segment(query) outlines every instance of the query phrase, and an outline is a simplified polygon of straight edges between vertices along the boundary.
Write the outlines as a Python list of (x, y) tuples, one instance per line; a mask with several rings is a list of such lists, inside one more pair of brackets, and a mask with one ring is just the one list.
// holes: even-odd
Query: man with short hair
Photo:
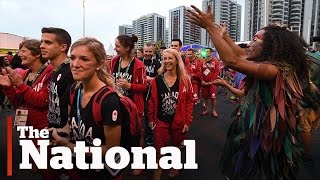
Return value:
[(217, 79), (218, 75), (220, 71), (220, 63), (217, 59), (212, 57), (211, 54), (212, 54), (212, 50), (211, 48), (207, 48), (205, 49), (206, 55), (205, 61), (202, 61), (202, 63), (200, 63), (200, 67), (202, 86), (202, 96), (207, 106), (205, 106), (205, 110), (200, 114), (205, 115), (209, 114), (208, 108), (209, 102), (210, 101), (211, 102), (212, 110), (212, 116), (214, 117), (218, 117), (218, 113), (216, 111), (216, 87), (213, 83), (214, 80)]
[(176, 49), (179, 53), (181, 51), (182, 45), (182, 41), (179, 39), (178, 38), (174, 38), (173, 40), (172, 38), (171, 44), (171, 48), (174, 49)]
[[(142, 60), (145, 66), (147, 78), (147, 83), (148, 85), (147, 90), (144, 94), (144, 98), (146, 103), (148, 102), (148, 100), (150, 93), (150, 83), (158, 74), (158, 70), (161, 66), (161, 63), (156, 58), (154, 55), (155, 53), (155, 49), (153, 45), (154, 44), (148, 43), (144, 46), (143, 51), (143, 55), (144, 57), (140, 60)], [(145, 136), (146, 144), (148, 145), (152, 145), (153, 143), (153, 134), (148, 124), (147, 114), (148, 108), (147, 103), (145, 106), (144, 114), (144, 118)]]
[(163, 52), (166, 48), (167, 47), (163, 46), (161, 48), (160, 46), (159, 53), (159, 57), (158, 55), (159, 58), (158, 59), (161, 64), (162, 64), (163, 60), (162, 61), (162, 56)]
[(198, 95), (199, 89), (200, 88), (198, 85), (201, 77), (200, 66), (200, 61), (196, 58), (194, 49), (190, 48), (186, 51), (186, 70), (191, 80), (193, 88), (193, 96), (195, 104), (196, 106), (199, 102), (199, 93)]
[(54, 74), (49, 86), (49, 104), (48, 115), (49, 127), (60, 128), (64, 127), (66, 125), (68, 117), (69, 86), (75, 82), (70, 69), (69, 60), (67, 57), (68, 50), (71, 45), (71, 37), (67, 31), (63, 29), (51, 27), (45, 27), (40, 31), (42, 32), (41, 39), (41, 51), (42, 57), (50, 60), (50, 62), (54, 68)]
[[(48, 119), (49, 127), (56, 128), (63, 128), (67, 124), (68, 116), (69, 89), (74, 82), (75, 82), (72, 75), (70, 68), (69, 61), (67, 54), (71, 45), (71, 37), (67, 31), (63, 29), (52, 27), (44, 28), (40, 31), (42, 32), (41, 39), (41, 45), (40, 45), (42, 57), (49, 60), (54, 68), (54, 73), (51, 81), (49, 85), (49, 96)], [(56, 170), (50, 169), (44, 173), (44, 179), (54, 179), (68, 177), (64, 171), (65, 170)], [(53, 156), (50, 153), (49, 156)]]
[(174, 49), (178, 51), (181, 55), (183, 62), (185, 63), (186, 56), (182, 53), (181, 54), (182, 42), (179, 38), (174, 38), (173, 40), (172, 38), (171, 45), (171, 49)]
[(148, 83), (152, 80), (158, 75), (158, 70), (161, 66), (160, 62), (158, 61), (154, 55), (155, 55), (155, 50), (154, 46), (150, 43), (148, 43), (144, 46), (143, 51), (143, 58), (141, 59), (144, 63), (146, 69), (147, 81)]

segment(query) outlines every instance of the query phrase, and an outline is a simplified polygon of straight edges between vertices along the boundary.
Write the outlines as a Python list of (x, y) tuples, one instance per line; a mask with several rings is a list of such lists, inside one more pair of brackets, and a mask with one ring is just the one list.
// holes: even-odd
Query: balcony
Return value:
[(275, 7), (273, 6), (281, 6), (282, 8), (283, 4), (281, 3), (275, 3), (271, 6)]
[(283, 9), (273, 9), (272, 11), (273, 15), (275, 13), (281, 13), (282, 14), (283, 13)]
[(279, 16), (283, 17), (283, 13), (278, 12), (276, 13), (272, 13), (272, 17)]
[(229, 8), (225, 7), (222, 7), (221, 10), (228, 11), (229, 11)]
[(296, 24), (300, 24), (302, 23), (298, 20), (293, 20), (289, 23)]
[(285, 0), (275, 0), (272, 2), (277, 3), (282, 3), (283, 5), (284, 1)]
[(291, 16), (291, 18), (289, 19), (294, 20), (298, 20), (296, 19), (300, 20), (302, 18), (299, 16)]
[(275, 17), (271, 19), (273, 20), (271, 21), (282, 21), (284, 19), (279, 17)]

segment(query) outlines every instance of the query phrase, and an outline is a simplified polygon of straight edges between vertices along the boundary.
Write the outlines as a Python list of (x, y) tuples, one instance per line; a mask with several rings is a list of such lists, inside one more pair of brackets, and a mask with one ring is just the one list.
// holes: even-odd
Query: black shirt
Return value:
[[(75, 90), (74, 98), (71, 107), (69, 117), (69, 122), (71, 130), (71, 140), (72, 142), (81, 140), (85, 140), (87, 146), (93, 146), (93, 139), (98, 138), (102, 141), (102, 144), (105, 144), (104, 131), (103, 125), (120, 125), (121, 121), (120, 114), (120, 99), (118, 95), (114, 92), (106, 96), (101, 105), (101, 115), (102, 121), (98, 122), (94, 119), (92, 109), (94, 97), (98, 94), (96, 93), (93, 95), (85, 107), (80, 107), (80, 115), (81, 119), (79, 123), (77, 112), (78, 90), (79, 88)], [(106, 89), (103, 93), (106, 93), (110, 90)]]
[[(135, 60), (131, 61), (131, 63), (129, 63), (127, 67), (123, 68), (122, 69), (120, 65), (120, 61), (121, 60), (117, 61), (114, 67), (113, 72), (112, 74), (115, 79), (115, 83), (117, 84), (117, 81), (122, 78), (128, 80), (129, 83), (132, 83), (134, 67), (134, 64)], [(133, 99), (133, 92), (129, 89), (127, 89), (119, 87), (116, 84), (116, 89), (122, 94), (125, 96), (130, 97), (128, 98)]]
[(64, 127), (67, 121), (68, 117), (68, 112), (69, 92), (70, 86), (75, 82), (72, 75), (70, 68), (70, 66), (68, 62), (66, 62), (61, 65), (61, 68), (59, 68), (55, 71), (52, 79), (49, 85), (49, 100), (48, 117), (49, 127), (61, 128)]
[[(158, 60), (154, 58), (151, 60), (145, 60), (143, 57), (142, 60), (145, 66), (146, 71), (146, 75), (150, 77), (156, 77), (158, 74), (157, 70), (161, 67), (161, 63)], [(146, 104), (147, 102), (147, 101), (150, 95), (150, 86), (148, 83), (147, 91), (144, 93), (143, 93)], [(147, 106), (146, 107), (147, 109)]]
[[(179, 95), (179, 82), (178, 78), (172, 87), (168, 87), (167, 89), (167, 87), (165, 83), (162, 75), (160, 75), (156, 77), (156, 81), (158, 93), (158, 118), (162, 121), (171, 123), (173, 121), (176, 111), (176, 107)], [(169, 91), (168, 88), (169, 88), (171, 90)]]
[[(85, 107), (80, 106), (80, 121), (79, 121), (77, 112), (78, 106), (77, 107), (79, 88), (77, 88), (74, 93), (74, 97), (71, 106), (69, 117), (70, 130), (71, 130), (70, 136), (70, 140), (73, 144), (76, 141), (85, 141), (86, 146), (93, 146), (93, 140), (96, 138), (100, 139), (102, 146), (106, 144), (104, 133), (104, 125), (121, 125), (120, 100), (119, 96), (114, 91), (105, 97), (102, 101), (100, 109), (101, 116), (102, 120), (94, 119), (93, 112), (93, 102), (96, 96), (102, 96), (97, 93), (98, 91), (93, 95)], [(76, 172), (82, 177), (89, 178), (93, 176), (99, 179), (112, 179), (110, 174), (108, 170), (104, 167), (101, 171), (91, 170), (84, 170), (76, 169)], [(86, 156), (86, 162), (91, 164), (92, 160), (91, 157)], [(110, 89), (105, 89), (100, 93), (107, 93)], [(102, 158), (102, 159), (104, 163), (104, 158)], [(73, 160), (75, 164), (75, 159), (73, 159)]]
[(146, 60), (143, 58), (142, 60), (145, 66), (146, 71), (146, 75), (150, 77), (156, 77), (158, 74), (158, 72), (157, 72), (160, 67), (161, 67), (161, 63), (156, 59), (153, 58), (152, 60)]

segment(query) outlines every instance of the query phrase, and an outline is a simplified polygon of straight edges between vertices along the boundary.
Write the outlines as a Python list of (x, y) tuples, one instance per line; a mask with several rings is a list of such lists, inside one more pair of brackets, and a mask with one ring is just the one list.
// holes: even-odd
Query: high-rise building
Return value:
[(138, 41), (136, 45), (138, 48), (142, 48), (145, 44), (149, 42), (153, 42), (155, 43), (159, 41), (161, 41), (165, 42), (165, 25), (166, 21), (164, 16), (159, 15), (155, 13), (151, 13), (153, 14), (148, 14), (141, 17), (135, 20), (133, 20), (133, 34), (137, 35), (138, 39)]
[(311, 37), (319, 27), (319, 10), (316, 10), (316, 6), (319, 9), (319, 0), (245, 0), (245, 21), (244, 40), (248, 41), (252, 39), (253, 35), (262, 28), (272, 23), (276, 23), (278, 24), (285, 25), (292, 31), (303, 37), (307, 41), (308, 28), (311, 24)]
[(183, 6), (182, 6), (169, 10), (169, 24), (168, 43), (170, 43), (172, 39), (177, 38), (179, 38), (185, 45), (190, 44), (200, 44), (201, 35), (200, 28), (200, 27), (189, 22), (188, 12), (186, 10), (191, 8)]
[[(303, 25), (303, 32), (302, 36), (306, 41), (311, 43), (312, 42), (312, 37), (320, 35), (320, 0), (305, 0), (304, 9), (304, 14), (303, 21), (305, 22)], [(315, 45), (316, 44), (313, 44), (313, 48), (316, 48)]]
[(168, 42), (169, 44), (169, 28), (166, 28), (165, 41), (165, 46), (168, 47), (169, 46)]
[[(232, 0), (203, 0), (202, 3), (202, 10), (206, 12), (208, 5), (210, 5), (214, 11), (215, 22), (220, 24), (225, 22), (227, 25), (228, 29), (228, 33), (233, 40), (236, 41), (240, 41), (241, 29), (241, 5), (237, 4), (237, 2)], [(201, 43), (202, 45), (211, 46), (209, 35), (205, 29), (201, 29)]]
[(236, 4), (238, 3), (235, 1), (229, 1), (230, 3), (230, 16), (229, 23), (226, 24), (228, 24), (228, 28), (230, 36), (234, 41), (240, 41), (241, 31), (241, 16), (242, 12), (241, 8), (242, 8), (240, 4)]
[[(246, 0), (245, 3), (245, 9), (244, 36), (244, 41), (248, 41), (251, 40), (255, 33), (261, 29), (263, 27), (269, 24), (269, 20), (270, 12), (269, 4), (270, 0)], [(281, 0), (284, 1), (286, 0)]]
[(133, 31), (132, 27), (133, 29), (132, 25), (123, 25), (119, 26), (119, 35), (121, 35), (125, 34), (131, 36), (132, 34), (132, 29)]

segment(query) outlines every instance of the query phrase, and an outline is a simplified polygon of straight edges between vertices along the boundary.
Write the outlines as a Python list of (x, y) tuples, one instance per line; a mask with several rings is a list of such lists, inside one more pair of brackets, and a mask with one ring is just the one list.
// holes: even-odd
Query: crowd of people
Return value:
[[(48, 128), (52, 133), (51, 141), (53, 146), (65, 146), (73, 151), (76, 141), (84, 141), (87, 146), (94, 146), (94, 138), (100, 138), (103, 155), (113, 146), (122, 146), (122, 139), (126, 114), (131, 112), (123, 111), (123, 97), (134, 103), (140, 130), (139, 147), (154, 146), (157, 153), (157, 162), (161, 157), (160, 148), (171, 145), (183, 149), (183, 141), (192, 125), (193, 113), (199, 113), (204, 116), (219, 117), (217, 100), (218, 86), (223, 90), (228, 90), (233, 94), (238, 106), (233, 114), (234, 119), (228, 131), (220, 161), (220, 169), (227, 179), (295, 179), (302, 160), (312, 164), (311, 148), (312, 140), (312, 130), (318, 126), (320, 113), (320, 100), (319, 85), (315, 85), (310, 78), (310, 65), (305, 54), (306, 44), (300, 37), (285, 28), (275, 25), (270, 25), (257, 32), (246, 49), (237, 46), (227, 33), (226, 24), (219, 25), (215, 23), (210, 5), (206, 13), (193, 6), (190, 15), (191, 22), (207, 30), (218, 55), (212, 56), (213, 48), (205, 48), (201, 54), (191, 48), (181, 53), (182, 43), (180, 39), (172, 39), (170, 48), (162, 47), (157, 51), (154, 44), (148, 43), (141, 49), (135, 49), (136, 36), (120, 35), (115, 39), (116, 56), (107, 55), (103, 45), (99, 40), (91, 37), (81, 38), (72, 44), (70, 33), (63, 29), (52, 27), (41, 28), (41, 40), (29, 39), (22, 42), (19, 47), (19, 52), (16, 56), (21, 59), (21, 65), (16, 66), (4, 59), (1, 65), (0, 85), (1, 91), (1, 102), (6, 98), (17, 111), (27, 110), (27, 120), (24, 125), (32, 126), (36, 129)], [(62, 175), (67, 175), (71, 179), (87, 179), (91, 178), (120, 179), (122, 171), (115, 173), (105, 170), (100, 171), (75, 169), (71, 170), (39, 170), (34, 165), (32, 171), (42, 174), (45, 179), (57, 179)], [(98, 98), (102, 98), (99, 104), (101, 121), (97, 121), (94, 109)], [(161, 180), (162, 168), (154, 170), (154, 180)], [(173, 178), (179, 175), (179, 169), (170, 169), (169, 177)], [(203, 112), (192, 112), (198, 104), (203, 106)], [(132, 173), (138, 176), (145, 170), (135, 168)]]

